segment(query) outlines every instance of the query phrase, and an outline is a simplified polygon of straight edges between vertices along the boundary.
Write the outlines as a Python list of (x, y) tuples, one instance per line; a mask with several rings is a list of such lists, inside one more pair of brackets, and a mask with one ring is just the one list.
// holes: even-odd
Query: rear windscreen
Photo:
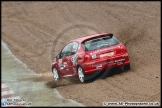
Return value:
[(119, 44), (119, 43), (115, 37), (113, 36), (104, 36), (102, 37), (94, 38), (83, 42), (82, 44), (83, 50), (84, 48), (84, 51), (96, 50), (97, 49), (106, 47), (111, 46), (118, 44)]

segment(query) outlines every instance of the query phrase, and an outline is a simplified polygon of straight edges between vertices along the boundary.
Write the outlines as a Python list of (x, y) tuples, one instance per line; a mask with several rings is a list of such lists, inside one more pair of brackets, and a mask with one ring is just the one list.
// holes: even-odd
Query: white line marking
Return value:
[(22, 99), (18, 96), (14, 96), (16, 97), (10, 97), (5, 99)]
[(2, 93), (1, 96), (10, 95), (15, 93), (11, 90), (8, 91), (4, 91), (0, 93)]
[(5, 84), (1, 84), (1, 88), (7, 88), (9, 87)]

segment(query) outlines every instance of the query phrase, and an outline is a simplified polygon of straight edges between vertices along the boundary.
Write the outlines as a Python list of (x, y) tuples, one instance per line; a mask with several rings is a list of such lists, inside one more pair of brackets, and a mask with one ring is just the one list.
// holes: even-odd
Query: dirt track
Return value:
[[(37, 81), (43, 80), (48, 87), (56, 87), (60, 94), (66, 98), (70, 98), (82, 103), (86, 106), (102, 106), (102, 101), (117, 102), (121, 101), (142, 102), (140, 101), (153, 102), (160, 101), (161, 92), (160, 87), (160, 47), (160, 2), (2, 2), (2, 38), (9, 46), (13, 54), (17, 56), (22, 61), (31, 69), (42, 75), (38, 78), (29, 78), (30, 80)], [(120, 74), (114, 75), (105, 79), (99, 79), (91, 83), (82, 84), (65, 79), (61, 82), (57, 84), (53, 81), (51, 70), (51, 65), (52, 59), (58, 51), (68, 40), (89, 34), (97, 33), (95, 32), (112, 32), (122, 43), (126, 45), (130, 57), (131, 65), (131, 70)]]

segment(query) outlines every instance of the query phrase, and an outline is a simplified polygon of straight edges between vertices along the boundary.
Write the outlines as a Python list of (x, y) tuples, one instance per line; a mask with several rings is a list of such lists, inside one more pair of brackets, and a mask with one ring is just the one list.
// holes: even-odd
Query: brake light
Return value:
[(97, 58), (97, 54), (95, 53), (91, 53), (89, 54), (85, 54), (84, 58), (86, 62), (87, 59), (88, 60), (92, 60)]
[(121, 45), (120, 49), (121, 47), (121, 54), (127, 53), (126, 52), (126, 51), (123, 45)]

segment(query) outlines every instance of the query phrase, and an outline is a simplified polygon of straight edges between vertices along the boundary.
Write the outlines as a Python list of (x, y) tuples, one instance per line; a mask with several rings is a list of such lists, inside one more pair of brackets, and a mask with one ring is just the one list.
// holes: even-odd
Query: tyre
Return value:
[(58, 72), (56, 68), (53, 68), (53, 76), (55, 81), (59, 81), (60, 77)]
[(84, 76), (85, 78), (84, 74), (84, 71), (82, 67), (80, 65), (78, 68), (78, 75), (80, 82), (84, 82)]

